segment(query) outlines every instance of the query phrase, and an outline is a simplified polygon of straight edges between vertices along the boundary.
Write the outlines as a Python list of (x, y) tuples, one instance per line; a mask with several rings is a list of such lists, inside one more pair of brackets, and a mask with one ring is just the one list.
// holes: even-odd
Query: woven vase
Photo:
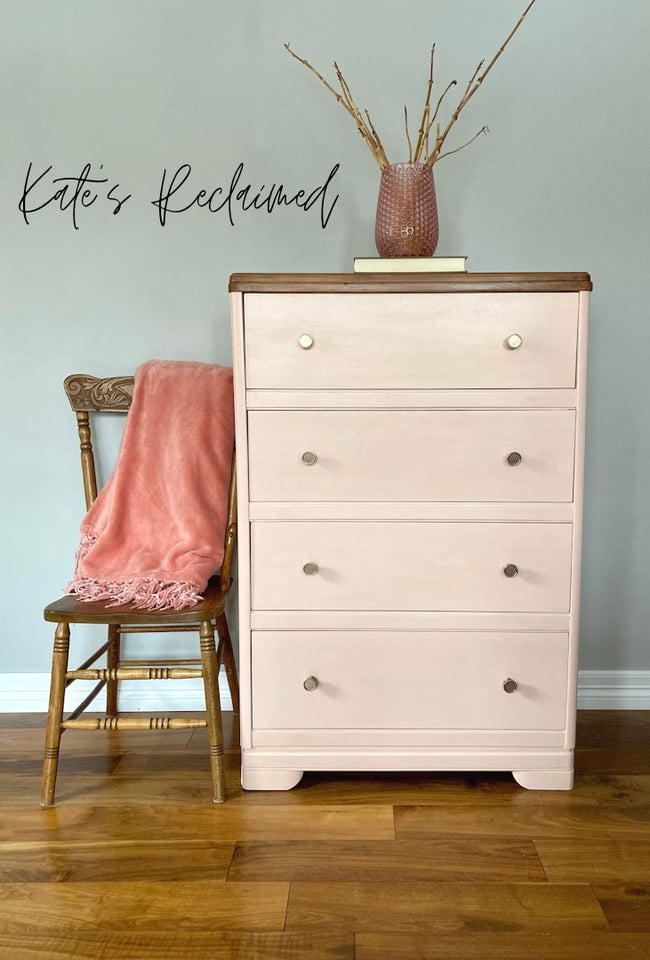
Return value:
[(375, 227), (375, 241), (380, 257), (431, 257), (438, 244), (438, 213), (432, 167), (426, 164), (412, 163), (396, 163), (382, 169), (377, 207)]

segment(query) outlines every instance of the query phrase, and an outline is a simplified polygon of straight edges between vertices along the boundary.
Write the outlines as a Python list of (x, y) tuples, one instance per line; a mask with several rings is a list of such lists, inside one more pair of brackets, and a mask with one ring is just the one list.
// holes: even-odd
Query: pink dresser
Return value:
[(307, 770), (507, 770), (529, 788), (568, 789), (573, 783), (589, 276), (577, 273), (532, 274), (236, 274), (230, 279), (238, 462), (240, 651), (242, 782), (246, 789), (289, 789)]

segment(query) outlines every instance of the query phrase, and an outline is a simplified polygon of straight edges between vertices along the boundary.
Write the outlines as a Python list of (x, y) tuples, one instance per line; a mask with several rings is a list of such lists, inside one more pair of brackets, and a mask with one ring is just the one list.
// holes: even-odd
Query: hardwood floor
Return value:
[(105, 733), (65, 733), (55, 807), (43, 811), (38, 804), (44, 717), (0, 714), (0, 960), (339, 960), (650, 960), (650, 711), (580, 712), (575, 788), (572, 792), (525, 791), (507, 774), (306, 775), (299, 786), (287, 793), (244, 793), (239, 786), (237, 735), (230, 716), (227, 723), (228, 801), (222, 806), (211, 804), (205, 731)]

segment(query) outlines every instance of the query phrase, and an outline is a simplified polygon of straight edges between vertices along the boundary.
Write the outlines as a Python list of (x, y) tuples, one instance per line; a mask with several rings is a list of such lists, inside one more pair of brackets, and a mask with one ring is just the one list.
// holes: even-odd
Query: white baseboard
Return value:
[[(580, 672), (578, 684), (578, 709), (650, 709), (650, 671), (608, 671), (586, 670)], [(201, 680), (151, 682), (125, 687), (120, 699), (121, 708), (127, 711), (198, 711), (204, 708)], [(41, 673), (0, 673), (0, 713), (45, 712), (47, 708), (49, 688), (49, 674)], [(226, 710), (232, 709), (232, 702), (223, 670), (220, 675), (220, 692), (222, 707)]]
[(650, 709), (650, 671), (636, 670), (603, 671), (593, 670), (585, 670), (579, 672), (578, 689), (578, 709)]
[[(127, 712), (151, 712), (204, 711), (204, 701), (202, 680), (190, 680), (154, 681), (124, 684), (119, 696), (119, 708)], [(43, 673), (0, 673), (0, 713), (46, 712), (48, 705), (50, 675)], [(219, 677), (219, 684), (221, 703), (224, 710), (232, 710), (232, 702), (225, 675), (222, 670)], [(73, 691), (75, 699), (65, 706), (70, 710), (82, 697), (79, 693), (84, 689), (77, 680), (77, 691)], [(103, 690), (96, 701), (97, 709), (102, 710), (105, 700)], [(87, 693), (92, 687), (92, 683), (87, 683)]]

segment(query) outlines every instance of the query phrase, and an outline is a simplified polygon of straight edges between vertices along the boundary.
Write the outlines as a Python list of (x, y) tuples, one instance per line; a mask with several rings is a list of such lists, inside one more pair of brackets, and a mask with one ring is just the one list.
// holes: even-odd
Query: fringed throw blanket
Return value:
[(234, 434), (232, 369), (196, 362), (151, 360), (136, 370), (133, 400), (128, 415), (115, 469), (82, 523), (74, 577), (65, 590), (87, 601), (110, 600), (115, 604), (129, 603), (146, 610), (179, 609), (197, 602), (210, 577), (218, 571), (222, 562)]

